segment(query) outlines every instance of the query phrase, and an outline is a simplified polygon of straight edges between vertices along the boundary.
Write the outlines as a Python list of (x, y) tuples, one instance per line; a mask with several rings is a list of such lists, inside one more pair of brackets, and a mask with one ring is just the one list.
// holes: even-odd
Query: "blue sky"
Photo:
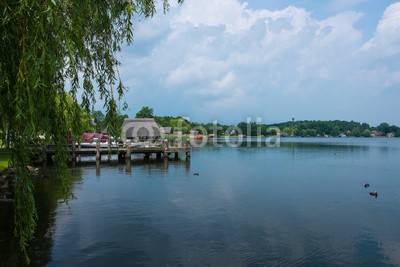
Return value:
[(156, 115), (186, 116), (192, 121), (211, 122), (215, 120), (228, 124), (252, 119), (261, 118), (263, 124), (287, 121), (294, 117), (298, 120), (353, 120), (377, 125), (381, 122), (400, 125), (400, 2), (385, 0), (305, 0), (301, 1), (273, 0), (240, 1), (236, 0), (186, 0), (182, 6), (172, 3), (170, 11), (165, 15), (160, 10), (156, 16), (147, 20), (135, 20), (134, 42), (131, 46), (125, 47), (119, 56), (122, 63), (120, 73), (124, 83), (129, 89), (125, 97), (130, 109), (125, 112), (132, 117), (143, 105), (152, 107)]

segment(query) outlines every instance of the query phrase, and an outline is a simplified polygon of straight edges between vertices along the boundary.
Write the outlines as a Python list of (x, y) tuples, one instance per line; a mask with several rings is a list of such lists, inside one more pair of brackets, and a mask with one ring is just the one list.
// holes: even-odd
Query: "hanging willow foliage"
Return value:
[[(20, 242), (20, 247), (25, 256), (28, 242), (33, 236), (37, 217), (32, 183), (27, 167), (30, 163), (27, 147), (30, 145), (30, 141), (40, 134), (46, 136), (46, 142), (55, 145), (55, 163), (61, 183), (69, 173), (66, 164), (68, 155), (67, 144), (67, 117), (72, 118), (72, 131), (80, 128), (80, 107), (77, 103), (77, 94), (81, 92), (82, 106), (88, 110), (95, 103), (97, 94), (108, 112), (109, 121), (113, 121), (112, 117), (116, 115), (117, 102), (122, 98), (125, 89), (120, 80), (117, 68), (119, 63), (115, 56), (125, 41), (129, 45), (133, 39), (132, 20), (134, 16), (145, 18), (150, 17), (155, 13), (156, 0), (34, 0), (0, 0), (1, 19), (0, 28), (1, 41), (0, 46), (0, 134), (4, 142), (12, 148), (12, 163), (16, 169), (16, 178), (14, 210), (15, 234)], [(168, 0), (161, 0), (165, 12), (169, 7)], [(73, 105), (68, 104), (68, 95), (72, 96)], [(69, 188), (65, 188), (67, 195)]]

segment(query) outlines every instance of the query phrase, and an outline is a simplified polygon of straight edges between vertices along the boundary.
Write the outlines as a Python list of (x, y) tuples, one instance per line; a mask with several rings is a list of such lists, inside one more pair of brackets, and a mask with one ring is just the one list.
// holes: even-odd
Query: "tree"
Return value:
[(388, 123), (384, 122), (382, 123), (378, 126), (377, 125), (377, 130), (385, 135), (389, 133), (391, 130), (391, 129)]
[[(27, 242), (33, 237), (37, 217), (34, 198), (32, 192), (32, 182), (26, 167), (31, 163), (26, 148), (31, 138), (35, 137), (40, 133), (53, 143), (55, 150), (55, 160), (58, 177), (63, 185), (68, 173), (66, 163), (68, 154), (66, 137), (67, 133), (65, 109), (69, 116), (79, 118), (80, 111), (77, 99), (78, 89), (82, 94), (82, 105), (87, 111), (96, 101), (96, 91), (103, 102), (108, 115), (112, 117), (117, 115), (117, 102), (122, 98), (125, 89), (119, 77), (117, 67), (119, 63), (115, 54), (120, 51), (122, 42), (129, 44), (133, 41), (132, 19), (135, 15), (144, 18), (151, 17), (155, 11), (156, 0), (110, 0), (98, 1), (76, 0), (43, 1), (37, 0), (5, 0), (0, 2), (0, 10), (2, 17), (0, 24), (1, 41), (0, 46), (0, 111), (1, 117), (0, 121), (2, 136), (12, 141), (12, 163), (16, 170), (16, 178), (14, 197), (14, 213), (15, 233), (18, 238), (21, 250), (26, 255)], [(71, 109), (67, 102), (67, 92), (71, 95), (75, 104)], [(79, 127), (80, 119), (73, 121), (72, 130)], [(169, 8), (168, 0), (162, 0), (165, 12)], [(68, 188), (64, 187), (65, 196), (68, 196)]]
[(182, 118), (182, 117), (171, 118), (169, 126), (172, 127), (174, 132), (177, 131), (181, 131), (181, 132), (186, 134), (190, 132), (191, 128), (191, 126), (187, 120)]
[(115, 118), (112, 116), (106, 116), (104, 120), (103, 125), (106, 129), (107, 127), (108, 134), (112, 136), (112, 137), (119, 138), (121, 137), (122, 130), (121, 128), (125, 118), (128, 118), (128, 115), (118, 113)]
[(140, 111), (137, 113), (136, 114), (136, 118), (152, 118), (154, 117), (153, 112), (153, 108), (149, 108), (148, 106), (143, 106), (145, 107), (142, 107)]
[(353, 129), (351, 133), (352, 136), (359, 137), (362, 135), (362, 132), (360, 128), (358, 127), (357, 127)]
[(369, 129), (365, 129), (362, 134), (363, 137), (371, 137), (371, 131)]
[(103, 124), (105, 117), (105, 116), (101, 111), (97, 110), (92, 113), (92, 118), (93, 116), (94, 121), (96, 124), (96, 132), (101, 132), (103, 129)]

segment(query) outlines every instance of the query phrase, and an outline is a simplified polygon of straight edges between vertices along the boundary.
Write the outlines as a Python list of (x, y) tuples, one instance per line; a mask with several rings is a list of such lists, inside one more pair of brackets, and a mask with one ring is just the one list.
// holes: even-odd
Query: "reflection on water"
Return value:
[[(51, 169), (47, 169), (48, 173), (43, 177), (35, 179), (35, 188), (34, 192), (37, 208), (38, 206), (38, 223), (35, 234), (34, 239), (30, 244), (28, 254), (31, 260), (31, 266), (45, 266), (51, 259), (51, 252), (53, 245), (53, 229), (55, 222), (55, 213), (59, 203), (63, 198), (63, 194), (58, 181), (54, 177)], [(0, 266), (24, 266), (24, 259), (19, 251), (18, 242), (13, 235), (13, 229), (11, 225), (6, 229), (2, 229), (5, 235), (0, 241)], [(82, 181), (81, 169), (73, 169), (73, 175), (69, 181), (71, 186)], [(12, 213), (8, 215), (12, 217)]]
[[(191, 161), (130, 161), (123, 165), (107, 165), (78, 167), (73, 186), (76, 199), (70, 201), (69, 206), (59, 201), (60, 194), (53, 192), (55, 185), (38, 185), (37, 194), (42, 196), (39, 204), (40, 214), (40, 223), (36, 238), (32, 245), (36, 265), (63, 266), (98, 266), (121, 265), (175, 266), (210, 265), (216, 266), (239, 265), (283, 266), (292, 265), (319, 266), (387, 266), (400, 264), (400, 215), (398, 194), (400, 166), (400, 139), (315, 139), (298, 138), (293, 140), (283, 138), (279, 148), (243, 144), (239, 147), (215, 147), (211, 145), (201, 148), (193, 148)], [(11, 250), (6, 250), (8, 263), (16, 262)], [(379, 191), (379, 198), (369, 197), (369, 191)], [(367, 190), (363, 185), (366, 181), (371, 185)]]

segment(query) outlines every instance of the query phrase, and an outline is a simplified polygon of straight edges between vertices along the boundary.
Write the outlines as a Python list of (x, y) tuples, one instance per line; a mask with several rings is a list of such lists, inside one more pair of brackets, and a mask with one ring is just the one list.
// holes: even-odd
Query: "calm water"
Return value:
[[(280, 147), (215, 147), (211, 146), (193, 149), (190, 165), (183, 160), (157, 163), (134, 163), (130, 172), (126, 172), (125, 166), (103, 166), (97, 171), (94, 165), (76, 168), (73, 189), (76, 198), (67, 205), (56, 195), (46, 197), (45, 190), (54, 190), (52, 185), (47, 185), (40, 194), (44, 199), (39, 200), (41, 219), (37, 238), (35, 242), (33, 260), (36, 265), (61, 266), (205, 266), (381, 266), (400, 265), (400, 139), (283, 139)], [(378, 190), (378, 199), (371, 197), (368, 192)], [(371, 187), (366, 190), (363, 186), (364, 182), (369, 182)]]

